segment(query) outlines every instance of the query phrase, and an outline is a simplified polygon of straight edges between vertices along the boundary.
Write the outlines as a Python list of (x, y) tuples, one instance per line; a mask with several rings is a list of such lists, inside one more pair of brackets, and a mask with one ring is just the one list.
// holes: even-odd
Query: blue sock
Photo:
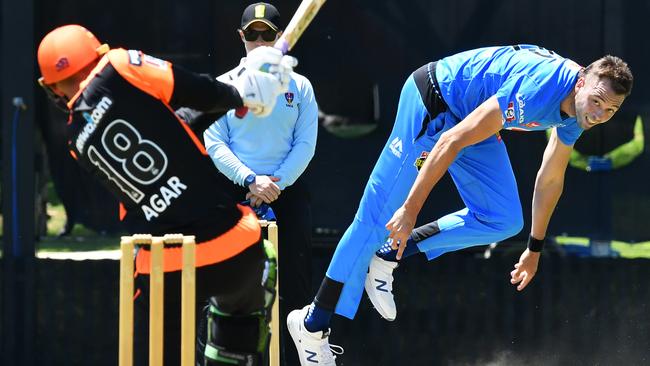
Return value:
[(306, 329), (310, 332), (324, 331), (328, 329), (334, 311), (329, 311), (322, 308), (312, 303), (309, 308), (306, 316), (304, 321), (304, 325)]
[[(389, 240), (376, 252), (377, 256), (387, 261), (398, 262), (396, 257), (398, 250), (392, 248)], [(410, 238), (407, 242), (407, 245), (402, 255), (402, 259), (409, 257), (420, 252), (416, 242)]]

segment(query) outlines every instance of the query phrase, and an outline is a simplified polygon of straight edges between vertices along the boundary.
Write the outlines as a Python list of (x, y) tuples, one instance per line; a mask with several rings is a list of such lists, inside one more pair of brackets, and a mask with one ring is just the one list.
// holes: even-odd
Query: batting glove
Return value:
[(257, 70), (270, 73), (276, 76), (281, 82), (284, 88), (288, 91), (288, 85), (291, 78), (291, 73), (293, 69), (298, 63), (297, 59), (291, 56), (283, 55), (281, 51), (275, 48), (266, 46), (260, 46), (248, 53), (244, 66), (247, 69)]
[(250, 69), (246, 69), (239, 77), (231, 81), (226, 81), (237, 89), (243, 101), (244, 106), (246, 107), (258, 117), (263, 117), (267, 116), (272, 112), (278, 96), (287, 91), (278, 78), (272, 74)]

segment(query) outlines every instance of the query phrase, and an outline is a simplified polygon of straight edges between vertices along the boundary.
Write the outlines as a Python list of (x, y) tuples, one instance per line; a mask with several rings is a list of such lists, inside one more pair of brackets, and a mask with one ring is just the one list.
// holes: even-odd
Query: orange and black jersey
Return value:
[(124, 208), (120, 214), (126, 220), (134, 220), (145, 223), (149, 233), (158, 234), (177, 232), (196, 235), (199, 242), (213, 239), (236, 226), (242, 217), (242, 212), (231, 198), (222, 192), (219, 174), (198, 139), (172, 110), (184, 106), (206, 111), (225, 113), (229, 109), (242, 106), (242, 99), (233, 87), (182, 69), (169, 63), (133, 50), (116, 49), (110, 51), (103, 57), (68, 105), (72, 113), (68, 126), (68, 142), (72, 155), (119, 198)]

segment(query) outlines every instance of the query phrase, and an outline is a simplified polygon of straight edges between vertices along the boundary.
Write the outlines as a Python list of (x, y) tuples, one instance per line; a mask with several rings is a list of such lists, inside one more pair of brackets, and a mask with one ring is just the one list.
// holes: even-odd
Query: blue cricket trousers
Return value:
[[(388, 231), (385, 226), (397, 209), (403, 204), (418, 174), (416, 162), (432, 149), (442, 133), (456, 125), (460, 119), (447, 111), (430, 113), (431, 106), (425, 102), (433, 97), (435, 63), (430, 63), (417, 70), (406, 81), (401, 92), (394, 128), (369, 178), (355, 218), (339, 242), (327, 272), (327, 277), (345, 284), (336, 307), (336, 313), (352, 319), (356, 312), (363, 292), (366, 273), (373, 254), (386, 242)], [(522, 212), (515, 179), (504, 143), (495, 135), (481, 142), (463, 149), (449, 168), (449, 172), (466, 207), (437, 220), (440, 232), (418, 243), (418, 248), (431, 260), (447, 252), (503, 240), (518, 233), (523, 225)]]

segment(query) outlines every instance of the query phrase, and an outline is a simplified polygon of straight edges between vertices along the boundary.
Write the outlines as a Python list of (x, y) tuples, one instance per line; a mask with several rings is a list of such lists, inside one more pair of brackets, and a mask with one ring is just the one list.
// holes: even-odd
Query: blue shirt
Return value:
[[(282, 190), (293, 184), (304, 171), (315, 153), (318, 125), (318, 108), (312, 86), (306, 77), (292, 72), (288, 92), (279, 96), (272, 112), (268, 117), (260, 118), (250, 112), (243, 118), (237, 118), (232, 110), (212, 124), (204, 133), (204, 140), (207, 151), (219, 171), (237, 184), (244, 185), (244, 179), (250, 174), (277, 176), (282, 180), (275, 182)], [(241, 68), (241, 63), (238, 67), (219, 77), (221, 81), (235, 76)]]
[(581, 67), (574, 62), (545, 49), (534, 45), (520, 45), (516, 46), (488, 47), (463, 52), (440, 60), (436, 68), (436, 77), (440, 87), (440, 91), (451, 112), (461, 120), (491, 96), (496, 95), (502, 113), (503, 127), (506, 129), (531, 131), (557, 128), (558, 137), (565, 145), (573, 145), (583, 131), (575, 117), (562, 117), (560, 113), (560, 104), (572, 91), (576, 83)]

